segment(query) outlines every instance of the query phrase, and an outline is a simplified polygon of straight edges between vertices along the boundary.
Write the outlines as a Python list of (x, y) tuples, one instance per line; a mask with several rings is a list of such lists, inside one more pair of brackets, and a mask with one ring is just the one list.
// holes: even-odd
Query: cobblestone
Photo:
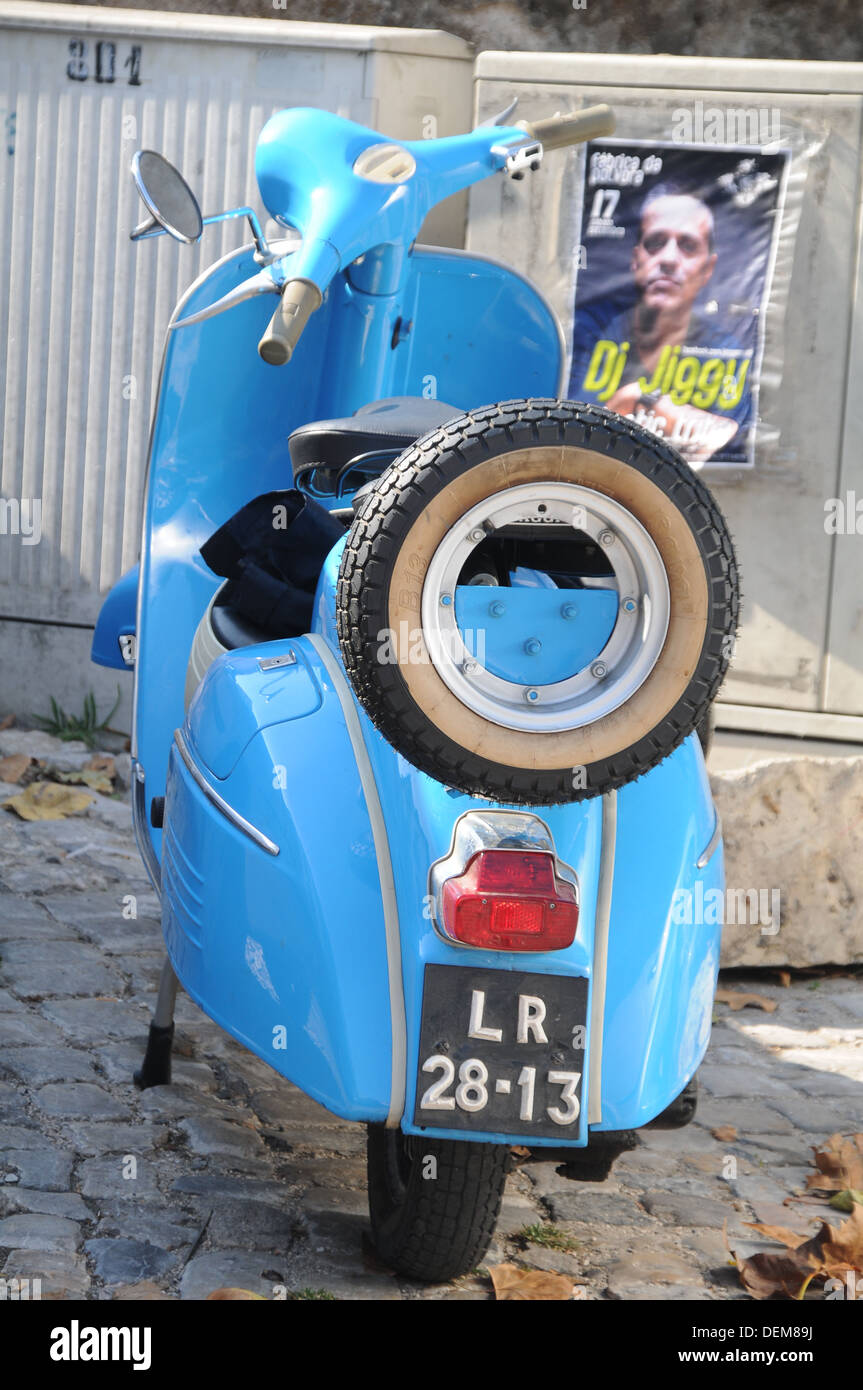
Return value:
[(39, 1146), (32, 1149), (11, 1149), (0, 1153), (0, 1172), (14, 1173), (22, 1187), (37, 1189), (47, 1192), (67, 1192), (69, 1188), (75, 1157), (67, 1151), (62, 1151), (46, 1147), (44, 1137), (34, 1130), (33, 1134)]
[(86, 1296), (92, 1284), (83, 1258), (65, 1251), (53, 1252), (35, 1252), (23, 1250), (12, 1250), (3, 1266), (3, 1276), (8, 1279), (17, 1278), (37, 1279), (41, 1281), (41, 1293), (43, 1297), (77, 1300)]
[(155, 1279), (167, 1273), (176, 1263), (176, 1256), (148, 1242), (123, 1238), (97, 1238), (86, 1241), (85, 1249), (92, 1262), (95, 1273), (109, 1285), (133, 1283), (146, 1279)]
[(22, 1213), (0, 1219), (0, 1247), (31, 1251), (75, 1251), (80, 1243), (80, 1231), (72, 1220), (51, 1215)]
[(70, 1082), (42, 1086), (34, 1095), (35, 1103), (50, 1116), (64, 1118), (115, 1119), (127, 1114), (127, 1107), (98, 1085), (82, 1082)]

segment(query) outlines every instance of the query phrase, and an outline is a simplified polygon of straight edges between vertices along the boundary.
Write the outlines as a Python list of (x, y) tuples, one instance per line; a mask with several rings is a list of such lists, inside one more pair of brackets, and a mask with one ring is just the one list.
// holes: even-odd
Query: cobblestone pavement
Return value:
[[(97, 796), (86, 815), (29, 824), (0, 809), (0, 1270), (4, 1277), (41, 1278), (43, 1298), (201, 1298), (221, 1286), (238, 1286), (274, 1297), (274, 1290), (321, 1290), (350, 1299), (488, 1299), (492, 1293), (485, 1273), (431, 1289), (400, 1280), (381, 1267), (368, 1247), (363, 1128), (330, 1115), (229, 1038), (181, 994), (173, 1085), (138, 1094), (130, 1078), (141, 1057), (162, 956), (156, 904), (134, 846), (125, 798)], [(718, 1006), (696, 1121), (683, 1131), (642, 1131), (640, 1146), (619, 1158), (609, 1179), (600, 1185), (570, 1180), (551, 1162), (524, 1165), (511, 1175), (489, 1266), (501, 1261), (569, 1273), (588, 1298), (724, 1300), (744, 1297), (724, 1244), (723, 1222), (737, 1248), (758, 1249), (743, 1223), (755, 1220), (807, 1230), (824, 1205), (782, 1206), (784, 1197), (803, 1188), (813, 1145), (834, 1132), (863, 1129), (863, 992), (857, 979), (837, 978), (755, 986), (780, 1005), (773, 1014)], [(551, 1223), (578, 1243), (570, 1253), (531, 1243), (518, 1233), (539, 1223)], [(21, 745), (54, 756), (62, 767), (82, 766), (87, 751), (36, 735)], [(739, 1137), (717, 1140), (712, 1130), (733, 1125)], [(0, 783), (0, 801), (21, 789)], [(0, 753), (11, 751), (7, 732)]]

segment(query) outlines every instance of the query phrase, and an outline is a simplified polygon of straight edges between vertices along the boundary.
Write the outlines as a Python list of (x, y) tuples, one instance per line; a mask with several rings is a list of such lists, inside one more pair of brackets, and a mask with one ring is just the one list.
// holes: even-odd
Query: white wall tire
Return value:
[[(424, 437), (390, 466), (367, 497), (348, 537), (340, 573), (337, 614), (343, 660), (358, 696), (376, 725), (408, 760), (446, 784), (496, 800), (526, 804), (580, 800), (626, 783), (660, 762), (698, 725), (716, 694), (730, 657), (739, 604), (736, 560), (727, 528), (709, 492), (681, 458), (658, 438), (608, 411), (571, 402), (517, 401), (468, 413)], [(597, 526), (606, 525), (620, 556), (620, 573), (611, 566), (621, 606), (614, 630), (619, 631), (626, 587), (638, 586), (639, 611), (656, 619), (642, 642), (611, 641), (601, 654), (617, 652), (600, 678), (576, 671), (555, 705), (555, 687), (540, 687), (535, 711), (519, 705), (518, 692), (459, 659), (447, 662), (440, 638), (446, 624), (434, 618), (468, 545), (476, 517), (506, 517), (528, 495), (545, 511), (581, 500)], [(398, 635), (412, 632), (422, 627), (422, 660)], [(380, 660), (380, 633), (390, 633), (395, 658)]]

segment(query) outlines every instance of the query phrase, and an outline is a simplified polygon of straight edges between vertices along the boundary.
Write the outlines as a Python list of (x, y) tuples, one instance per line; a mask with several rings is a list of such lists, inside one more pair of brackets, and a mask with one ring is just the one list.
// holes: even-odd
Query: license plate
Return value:
[(423, 1003), (414, 1123), (419, 1127), (454, 1129), (573, 1140), (579, 1137), (586, 1037), (588, 982), (585, 978), (432, 964), (425, 967)]

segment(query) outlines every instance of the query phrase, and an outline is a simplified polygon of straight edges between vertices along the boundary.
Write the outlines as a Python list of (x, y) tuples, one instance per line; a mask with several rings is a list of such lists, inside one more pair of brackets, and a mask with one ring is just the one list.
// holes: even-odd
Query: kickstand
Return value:
[(141, 1090), (171, 1082), (171, 1054), (174, 1031), (174, 1011), (179, 982), (170, 961), (167, 957), (162, 968), (156, 1006), (150, 1027), (145, 1055), (140, 1069), (134, 1073), (134, 1083)]

